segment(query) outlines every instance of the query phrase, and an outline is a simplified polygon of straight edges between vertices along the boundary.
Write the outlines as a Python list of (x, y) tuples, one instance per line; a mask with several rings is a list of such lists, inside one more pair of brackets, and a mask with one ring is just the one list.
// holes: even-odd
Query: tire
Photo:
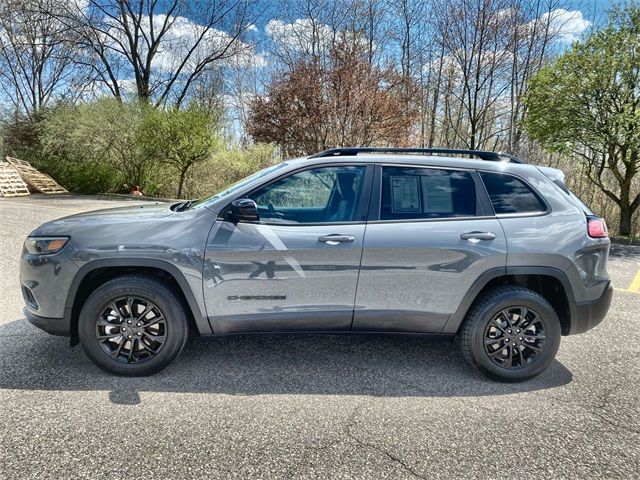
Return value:
[(532, 378), (543, 372), (554, 359), (559, 347), (561, 334), (561, 326), (556, 312), (546, 299), (537, 293), (523, 287), (505, 286), (493, 289), (487, 292), (472, 306), (459, 332), (459, 343), (466, 360), (491, 379), (502, 382), (521, 382)]
[(127, 376), (144, 376), (153, 374), (165, 368), (182, 351), (188, 336), (188, 324), (187, 315), (183, 304), (174, 291), (164, 283), (152, 277), (143, 275), (127, 275), (112, 279), (99, 287), (88, 297), (81, 310), (78, 326), (79, 339), (86, 354), (92, 362), (105, 371), (116, 375)]

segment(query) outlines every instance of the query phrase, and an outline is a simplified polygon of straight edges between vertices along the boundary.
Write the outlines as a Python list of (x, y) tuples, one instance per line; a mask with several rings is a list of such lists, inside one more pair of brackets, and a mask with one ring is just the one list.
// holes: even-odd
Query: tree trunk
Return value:
[(624, 203), (620, 206), (619, 229), (619, 234), (625, 236), (630, 236), (632, 233), (632, 221), (633, 211), (630, 205)]
[(188, 166), (181, 169), (179, 179), (179, 183), (176, 196), (178, 199), (182, 198), (182, 194), (184, 182), (188, 168)]

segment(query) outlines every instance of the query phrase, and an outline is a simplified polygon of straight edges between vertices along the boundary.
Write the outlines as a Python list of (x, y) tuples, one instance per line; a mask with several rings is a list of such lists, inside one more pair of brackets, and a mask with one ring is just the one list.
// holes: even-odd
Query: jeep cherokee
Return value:
[(49, 333), (70, 336), (72, 345), (80, 342), (89, 358), (102, 369), (118, 375), (149, 375), (167, 366), (183, 349), (191, 325), (202, 335), (274, 332), (285, 333), (403, 333), (457, 339), (465, 358), (487, 376), (500, 381), (523, 381), (544, 371), (556, 355), (561, 336), (585, 332), (602, 321), (611, 303), (612, 289), (606, 267), (610, 243), (605, 224), (565, 186), (560, 170), (530, 165), (512, 156), (479, 150), (340, 148), (271, 166), (201, 201), (116, 208), (74, 215), (40, 225), (25, 241), (20, 269), (26, 319)]

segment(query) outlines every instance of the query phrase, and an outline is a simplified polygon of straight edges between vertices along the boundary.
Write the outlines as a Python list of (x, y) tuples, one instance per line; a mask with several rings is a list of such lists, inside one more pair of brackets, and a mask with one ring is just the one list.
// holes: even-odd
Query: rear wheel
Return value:
[(88, 357), (98, 366), (109, 373), (128, 376), (150, 375), (166, 367), (180, 352), (186, 342), (188, 331), (188, 323), (186, 313), (181, 302), (172, 289), (152, 277), (136, 275), (127, 275), (110, 280), (96, 289), (86, 301), (80, 314), (78, 329), (80, 341)]
[(539, 374), (546, 369), (555, 357), (560, 344), (561, 330), (559, 319), (552, 306), (539, 294), (523, 287), (506, 286), (490, 290), (471, 308), (460, 332), (460, 345), (465, 358), (487, 376), (495, 380), (506, 382), (517, 382), (529, 379)]

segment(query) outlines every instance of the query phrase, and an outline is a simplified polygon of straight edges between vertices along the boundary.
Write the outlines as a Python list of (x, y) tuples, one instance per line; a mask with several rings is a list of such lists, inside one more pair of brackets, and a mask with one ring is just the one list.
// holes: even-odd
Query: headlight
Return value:
[(24, 246), (28, 253), (34, 255), (40, 255), (53, 254), (58, 252), (65, 246), (69, 239), (69, 237), (28, 237), (25, 241)]

